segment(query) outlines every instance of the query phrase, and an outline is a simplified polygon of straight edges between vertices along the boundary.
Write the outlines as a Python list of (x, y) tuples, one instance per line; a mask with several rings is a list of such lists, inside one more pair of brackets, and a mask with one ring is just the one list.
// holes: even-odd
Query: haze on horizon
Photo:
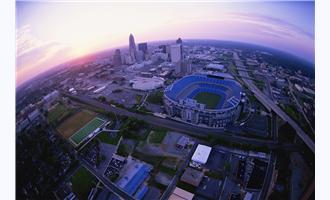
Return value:
[(128, 37), (130, 33), (134, 34), (136, 43), (147, 41), (173, 40), (179, 37), (186, 39), (211, 39), (244, 42), (269, 47), (290, 53), (314, 63), (314, 2), (261, 2), (229, 2), (207, 3), (107, 3), (99, 3), (73, 2), (69, 3), (61, 2), (16, 2), (16, 43), (17, 47), (16, 82), (17, 86), (44, 72), (57, 65), (77, 57), (118, 46), (128, 45)]

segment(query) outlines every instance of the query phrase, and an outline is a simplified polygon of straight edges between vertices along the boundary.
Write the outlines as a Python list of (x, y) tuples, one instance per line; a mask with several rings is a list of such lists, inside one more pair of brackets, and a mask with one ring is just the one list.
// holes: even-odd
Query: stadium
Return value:
[(221, 75), (212, 75), (200, 74), (198, 75), (188, 75), (176, 81), (165, 89), (164, 94), (164, 98), (165, 108), (167, 112), (172, 118), (180, 120), (190, 124), (199, 125), (216, 128), (222, 128), (235, 121), (239, 115), (240, 109), (239, 105), (241, 101), (241, 95), (242, 89), (240, 84), (234, 80)]

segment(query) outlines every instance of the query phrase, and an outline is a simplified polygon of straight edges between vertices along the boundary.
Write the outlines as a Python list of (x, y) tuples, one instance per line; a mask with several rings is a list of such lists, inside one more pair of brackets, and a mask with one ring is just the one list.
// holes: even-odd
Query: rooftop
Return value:
[(176, 187), (173, 192), (169, 198), (169, 200), (192, 200), (194, 196), (195, 195), (191, 193), (180, 188)]
[(199, 144), (198, 145), (192, 157), (192, 161), (193, 161), (204, 164), (206, 163), (210, 154), (212, 148), (208, 146)]

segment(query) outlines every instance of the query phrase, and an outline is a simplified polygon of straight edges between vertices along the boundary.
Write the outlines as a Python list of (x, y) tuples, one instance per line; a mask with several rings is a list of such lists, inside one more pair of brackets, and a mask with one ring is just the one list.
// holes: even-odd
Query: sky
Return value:
[(179, 37), (183, 39), (211, 39), (237, 41), (265, 46), (287, 52), (314, 63), (314, 23), (314, 2), (301, 2), (297, 1), (283, 2), (264, 1), (189, 3), (160, 2), (156, 3), (118, 2), (49, 2), (45, 1), (32, 2), (16, 2), (16, 82), (17, 86), (63, 62), (91, 53), (128, 44), (129, 33), (133, 33), (136, 43), (149, 41), (173, 40)]

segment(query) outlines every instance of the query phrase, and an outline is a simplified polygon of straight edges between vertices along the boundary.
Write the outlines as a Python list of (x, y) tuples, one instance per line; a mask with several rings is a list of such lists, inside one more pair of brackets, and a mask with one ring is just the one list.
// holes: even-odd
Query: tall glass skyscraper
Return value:
[(131, 34), (130, 33), (129, 40), (129, 53), (131, 57), (134, 61), (135, 63), (136, 57), (136, 52), (137, 54), (136, 46), (134, 38), (135, 37)]

